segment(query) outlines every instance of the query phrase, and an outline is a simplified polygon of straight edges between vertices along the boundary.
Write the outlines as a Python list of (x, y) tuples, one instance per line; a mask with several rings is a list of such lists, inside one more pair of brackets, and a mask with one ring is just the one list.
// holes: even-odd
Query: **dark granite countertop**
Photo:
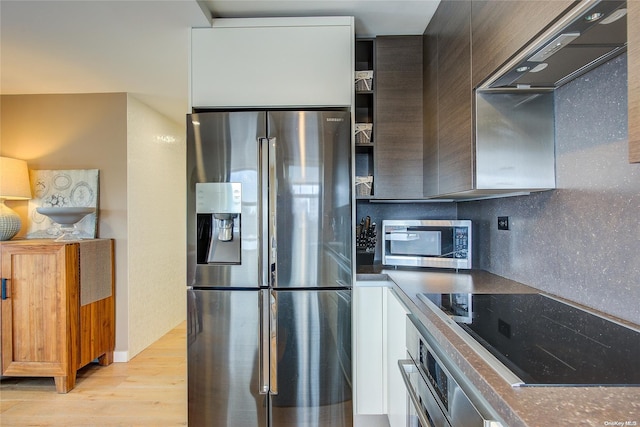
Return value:
[[(417, 298), (419, 293), (439, 293), (462, 292), (487, 293), (535, 293), (540, 291), (520, 283), (480, 270), (465, 270), (457, 273), (451, 270), (405, 270), (385, 269), (380, 266), (372, 266), (366, 269), (358, 268), (357, 282), (390, 280), (396, 293), (409, 309), (431, 333), (442, 349), (461, 370), (503, 420), (506, 427), (531, 426), (640, 426), (640, 387), (512, 387), (445, 322), (440, 315)], [(604, 313), (597, 313), (604, 317), (612, 318)]]

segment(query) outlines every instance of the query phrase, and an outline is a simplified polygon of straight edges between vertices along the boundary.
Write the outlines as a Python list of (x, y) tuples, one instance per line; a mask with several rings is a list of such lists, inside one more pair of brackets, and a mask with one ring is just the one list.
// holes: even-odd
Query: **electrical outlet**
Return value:
[(499, 216), (498, 219), (498, 230), (509, 230), (509, 217), (507, 216)]

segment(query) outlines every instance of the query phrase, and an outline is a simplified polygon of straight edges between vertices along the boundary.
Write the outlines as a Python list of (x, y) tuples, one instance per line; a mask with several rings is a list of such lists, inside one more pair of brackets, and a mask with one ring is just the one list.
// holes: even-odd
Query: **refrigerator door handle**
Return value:
[(261, 177), (260, 182), (260, 189), (261, 211), (259, 219), (259, 223), (261, 228), (261, 247), (259, 255), (260, 259), (259, 263), (260, 273), (261, 287), (268, 287), (270, 284), (270, 274), (269, 231), (269, 183), (269, 138), (260, 138), (260, 173)]
[(277, 239), (276, 234), (277, 222), (277, 214), (276, 210), (277, 202), (277, 194), (278, 190), (277, 185), (276, 147), (276, 146), (276, 138), (268, 138), (268, 212), (268, 220), (269, 258), (270, 287), (277, 287)]
[(269, 291), (265, 290), (259, 290), (259, 316), (261, 320), (260, 322), (259, 341), (259, 352), (260, 356), (259, 367), (259, 394), (268, 394), (269, 390), (269, 372), (270, 358), (269, 354), (270, 348), (270, 329), (269, 325), (270, 295)]
[(270, 333), (270, 395), (278, 395), (277, 369), (278, 357), (278, 328), (277, 324), (278, 312), (278, 306), (277, 293), (273, 291), (270, 291), (270, 319), (269, 323)]

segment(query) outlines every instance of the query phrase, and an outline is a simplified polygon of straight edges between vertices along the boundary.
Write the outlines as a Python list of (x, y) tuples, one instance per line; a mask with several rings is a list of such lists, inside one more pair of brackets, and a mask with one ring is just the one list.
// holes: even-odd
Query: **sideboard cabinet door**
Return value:
[(78, 287), (77, 245), (60, 244), (39, 246), (2, 246), (2, 277), (6, 282), (6, 298), (2, 300), (2, 374), (9, 376), (53, 376), (56, 380), (56, 387), (63, 393), (74, 387), (75, 381), (75, 372), (70, 376), (70, 366), (76, 366), (77, 329), (73, 334), (67, 334), (67, 322), (77, 323), (79, 314)]

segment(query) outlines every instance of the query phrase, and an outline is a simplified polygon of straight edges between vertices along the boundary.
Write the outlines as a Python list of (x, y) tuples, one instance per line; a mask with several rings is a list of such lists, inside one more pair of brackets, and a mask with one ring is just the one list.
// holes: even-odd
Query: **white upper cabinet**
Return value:
[(192, 30), (191, 69), (191, 106), (195, 108), (218, 107), (271, 107), (326, 106), (351, 107), (353, 94), (354, 26), (352, 17), (316, 17), (312, 18), (277, 18), (221, 19), (215, 20), (212, 28), (197, 28)]

